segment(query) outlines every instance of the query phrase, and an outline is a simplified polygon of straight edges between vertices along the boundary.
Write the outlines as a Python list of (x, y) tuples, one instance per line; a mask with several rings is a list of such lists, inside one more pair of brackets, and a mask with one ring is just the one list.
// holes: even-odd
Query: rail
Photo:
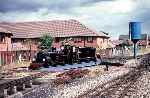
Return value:
[[(126, 96), (127, 92), (132, 92), (131, 89), (135, 87), (135, 84), (134, 84), (136, 80), (140, 77), (143, 71), (148, 70), (146, 69), (150, 66), (147, 65), (150, 65), (150, 60), (149, 62), (150, 58), (149, 59), (150, 55), (150, 54), (144, 54), (146, 55), (141, 55), (138, 57), (142, 57), (139, 64), (136, 68), (132, 68), (132, 70), (128, 73), (124, 75), (120, 76), (101, 85), (96, 86), (94, 89), (88, 91), (83, 94), (78, 96), (77, 98), (100, 98), (98, 97), (103, 98), (123, 98), (125, 96), (131, 97), (127, 95)], [(114, 93), (118, 92), (117, 93), (117, 94)]]

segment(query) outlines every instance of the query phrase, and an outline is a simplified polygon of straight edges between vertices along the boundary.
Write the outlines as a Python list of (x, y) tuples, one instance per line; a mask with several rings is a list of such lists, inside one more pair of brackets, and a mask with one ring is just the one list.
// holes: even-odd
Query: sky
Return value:
[(98, 32), (103, 31), (109, 33), (111, 39), (117, 39), (120, 34), (128, 34), (129, 30), (128, 27), (128, 23), (132, 21), (142, 22), (142, 33), (145, 33), (150, 34), (150, 26), (149, 28), (150, 22), (150, 0), (0, 0), (0, 22), (17, 22), (38, 21), (59, 20), (63, 20), (74, 19), (79, 21), (91, 29)]

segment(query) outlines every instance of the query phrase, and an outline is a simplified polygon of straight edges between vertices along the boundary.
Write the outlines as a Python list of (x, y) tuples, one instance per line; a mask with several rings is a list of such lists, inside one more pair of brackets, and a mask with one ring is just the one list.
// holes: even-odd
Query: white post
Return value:
[(15, 85), (13, 88), (13, 92), (16, 93), (17, 91), (17, 87)]
[(25, 90), (25, 84), (23, 82), (22, 89), (23, 90)]
[(4, 90), (4, 98), (7, 98), (8, 96), (7, 90), (8, 91), (9, 90), (5, 89)]

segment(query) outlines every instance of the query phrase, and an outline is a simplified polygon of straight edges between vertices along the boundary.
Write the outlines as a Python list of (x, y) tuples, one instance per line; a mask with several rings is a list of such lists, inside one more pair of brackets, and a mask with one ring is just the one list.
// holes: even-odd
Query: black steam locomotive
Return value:
[(36, 56), (32, 62), (29, 67), (31, 69), (36, 69), (42, 67), (57, 66), (58, 64), (61, 65), (70, 64), (77, 63), (86, 62), (95, 61), (96, 63), (96, 48), (88, 47), (84, 47), (82, 48), (70, 46), (66, 46), (64, 47), (58, 51), (54, 48), (49, 49), (51, 50), (43, 51), (39, 51)]

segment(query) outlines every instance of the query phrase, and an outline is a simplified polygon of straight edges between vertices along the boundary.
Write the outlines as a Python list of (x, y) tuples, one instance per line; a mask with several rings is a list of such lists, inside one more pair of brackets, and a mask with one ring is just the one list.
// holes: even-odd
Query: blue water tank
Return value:
[(131, 39), (134, 43), (135, 42), (141, 39), (141, 22), (130, 22), (129, 25), (130, 33), (129, 31), (131, 38)]

